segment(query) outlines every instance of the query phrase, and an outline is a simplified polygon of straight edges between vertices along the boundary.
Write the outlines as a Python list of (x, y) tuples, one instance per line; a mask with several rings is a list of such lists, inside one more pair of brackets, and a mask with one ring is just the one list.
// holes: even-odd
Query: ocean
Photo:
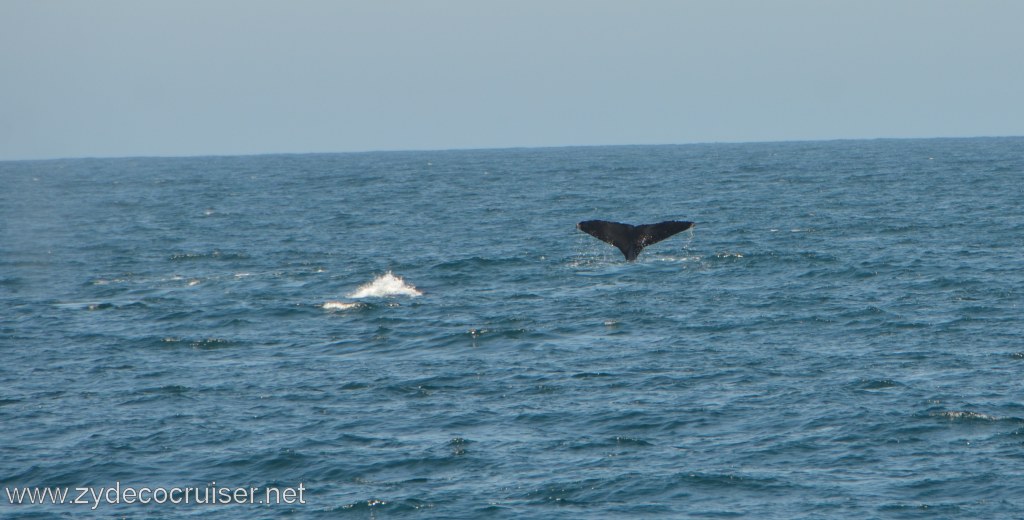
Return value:
[[(0, 484), (0, 518), (474, 518), (630, 518), (1024, 518), (1024, 138), (971, 138), (162, 158), (84, 159), (0, 162)], [(588, 218), (642, 224), (670, 220), (695, 221), (691, 229), (649, 247), (631, 264), (613, 247), (575, 229)], [(27, 494), (70, 490), (62, 501)], [(293, 499), (270, 501), (270, 488)]]

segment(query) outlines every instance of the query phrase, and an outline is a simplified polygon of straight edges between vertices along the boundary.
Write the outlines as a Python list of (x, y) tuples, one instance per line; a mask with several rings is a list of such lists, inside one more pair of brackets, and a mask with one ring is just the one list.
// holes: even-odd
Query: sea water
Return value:
[[(1024, 510), (1024, 138), (991, 138), (686, 145), (180, 158), (83, 159), (0, 163), (0, 484), (0, 516), (7, 518), (81, 517), (204, 518), (1021, 518)], [(695, 220), (696, 227), (648, 248), (631, 264), (615, 249), (574, 228), (588, 218), (642, 224), (668, 220)], [(180, 503), (128, 502), (124, 489), (258, 489), (254, 503)], [(11, 504), (11, 490), (84, 489), (86, 498), (117, 486), (118, 491), (89, 504)], [(302, 502), (262, 504), (262, 489), (302, 487)]]

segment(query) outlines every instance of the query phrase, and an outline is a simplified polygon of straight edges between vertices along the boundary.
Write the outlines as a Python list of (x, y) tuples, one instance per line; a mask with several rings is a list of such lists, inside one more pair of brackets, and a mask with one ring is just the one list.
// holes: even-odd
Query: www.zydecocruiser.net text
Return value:
[(94, 510), (104, 505), (130, 504), (217, 505), (249, 504), (272, 505), (305, 505), (305, 487), (301, 482), (295, 487), (232, 487), (218, 486), (213, 482), (206, 486), (164, 487), (134, 486), (124, 486), (118, 481), (111, 487), (5, 487), (8, 504), (13, 505), (47, 504), (52, 505), (87, 505)]

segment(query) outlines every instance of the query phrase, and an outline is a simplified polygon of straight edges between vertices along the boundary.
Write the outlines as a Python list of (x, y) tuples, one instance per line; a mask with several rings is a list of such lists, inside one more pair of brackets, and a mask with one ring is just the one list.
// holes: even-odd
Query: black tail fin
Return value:
[(601, 240), (617, 247), (624, 255), (627, 261), (634, 261), (642, 250), (646, 247), (692, 227), (695, 223), (686, 221), (666, 221), (655, 224), (641, 225), (637, 226), (615, 222), (596, 220), (590, 220), (577, 223), (577, 228)]

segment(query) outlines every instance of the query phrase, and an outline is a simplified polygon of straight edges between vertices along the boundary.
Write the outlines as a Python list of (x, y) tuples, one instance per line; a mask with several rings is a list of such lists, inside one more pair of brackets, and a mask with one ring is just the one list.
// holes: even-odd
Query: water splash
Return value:
[(384, 274), (376, 278), (372, 281), (360, 287), (349, 296), (353, 298), (381, 297), (394, 296), (407, 296), (414, 297), (422, 295), (422, 292), (412, 285), (407, 283), (401, 278), (389, 271)]
[(351, 302), (331, 301), (323, 303), (322, 308), (326, 310), (346, 310), (360, 307), (362, 305), (359, 303)]
[(942, 417), (954, 421), (962, 420), (965, 421), (995, 421), (999, 418), (988, 414), (970, 411), (942, 411), (944, 412), (934, 413), (931, 415)]

